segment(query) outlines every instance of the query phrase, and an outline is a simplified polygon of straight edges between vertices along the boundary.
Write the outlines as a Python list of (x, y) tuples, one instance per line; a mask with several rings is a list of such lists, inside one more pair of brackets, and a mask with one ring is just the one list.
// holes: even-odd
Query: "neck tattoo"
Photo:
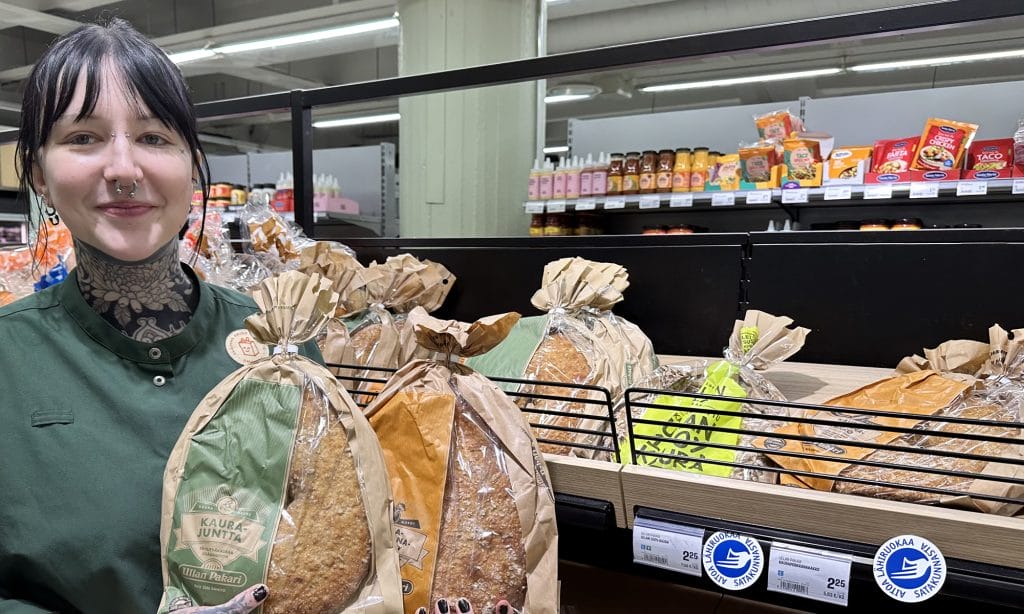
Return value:
[(151, 343), (171, 337), (181, 332), (189, 322), (198, 303), (198, 291), (180, 263), (177, 241), (173, 240), (150, 257), (140, 262), (125, 262), (114, 259), (99, 250), (80, 241), (75, 241), (78, 286), (85, 299), (98, 314), (126, 336), (140, 342)]

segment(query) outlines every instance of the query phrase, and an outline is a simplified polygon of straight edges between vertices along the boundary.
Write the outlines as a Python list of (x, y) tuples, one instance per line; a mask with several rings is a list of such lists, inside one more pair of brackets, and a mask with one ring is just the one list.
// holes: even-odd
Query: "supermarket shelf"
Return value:
[[(594, 197), (589, 198), (528, 201), (523, 203), (524, 211), (529, 214), (595, 210), (606, 211), (668, 210), (681, 211), (695, 210), (706, 211), (713, 210), (729, 211), (739, 207), (745, 210), (775, 209), (781, 206), (794, 208), (831, 206), (836, 207), (897, 204), (911, 201), (921, 204), (964, 204), (1024, 199), (1024, 178), (983, 181), (948, 181), (817, 187), (796, 189), (779, 189), (727, 192), (702, 192)], [(966, 188), (983, 188), (984, 194)]]
[(25, 215), (16, 213), (6, 213), (0, 212), (0, 222), (27, 222)]

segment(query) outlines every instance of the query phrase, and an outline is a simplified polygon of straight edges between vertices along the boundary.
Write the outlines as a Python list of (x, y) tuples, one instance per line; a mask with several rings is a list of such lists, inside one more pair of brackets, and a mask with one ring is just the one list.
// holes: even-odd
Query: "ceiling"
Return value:
[[(547, 144), (565, 143), (566, 120), (571, 117), (596, 117), (718, 105), (752, 104), (805, 96), (819, 97), (1021, 79), (1021, 59), (874, 73), (845, 72), (827, 77), (653, 94), (638, 91), (644, 85), (826, 68), (843, 68), (860, 63), (1024, 48), (1024, 18), (964, 27), (836, 42), (763, 53), (746, 53), (651, 65), (549, 81), (548, 88), (567, 83), (597, 85), (603, 93), (588, 101), (547, 105)], [(84, 22), (111, 15), (124, 17), (171, 54), (390, 18), (401, 8), (394, 0), (291, 0), (287, 3), (263, 0), (0, 0), (0, 111), (19, 108), (19, 84), (53, 38)], [(547, 3), (547, 52), (556, 53), (660, 38), (914, 4), (887, 0), (820, 0), (798, 3), (787, 0), (560, 0)], [(400, 30), (393, 28), (343, 38), (218, 57), (181, 64), (197, 102), (393, 77), (398, 75)], [(203, 124), (212, 152), (289, 147), (288, 115), (272, 114)], [(317, 147), (354, 145), (398, 140), (399, 123), (392, 123), (317, 131)], [(397, 99), (315, 111), (319, 114), (397, 112)]]

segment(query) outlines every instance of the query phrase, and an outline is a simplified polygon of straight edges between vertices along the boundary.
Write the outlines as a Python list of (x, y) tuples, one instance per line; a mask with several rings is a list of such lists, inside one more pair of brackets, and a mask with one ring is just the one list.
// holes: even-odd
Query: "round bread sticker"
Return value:
[(723, 532), (716, 532), (710, 536), (704, 545), (702, 557), (704, 567), (712, 581), (719, 586), (728, 590), (741, 590), (754, 584), (758, 579), (763, 569), (764, 563), (763, 551), (758, 541), (752, 537)]
[(939, 592), (944, 583), (947, 571), (944, 557), (936, 545), (927, 539), (913, 535), (902, 535), (893, 538), (882, 544), (874, 556), (872, 571), (876, 582), (881, 589), (892, 598), (905, 603), (916, 603), (926, 600)]
[(227, 336), (225, 344), (227, 353), (233, 360), (242, 365), (247, 365), (266, 358), (270, 355), (268, 346), (257, 342), (248, 330), (244, 329), (240, 329), (232, 332)]

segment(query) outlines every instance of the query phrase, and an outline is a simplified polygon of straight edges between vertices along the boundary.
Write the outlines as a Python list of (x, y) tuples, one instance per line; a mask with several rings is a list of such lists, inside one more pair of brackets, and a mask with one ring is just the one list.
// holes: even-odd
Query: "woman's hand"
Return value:
[(269, 596), (269, 591), (265, 585), (259, 584), (244, 590), (229, 601), (223, 604), (215, 606), (200, 606), (174, 610), (174, 614), (247, 614), (260, 606)]
[[(434, 604), (434, 608), (431, 614), (474, 614), (474, 611), (469, 601), (463, 598), (452, 600), (440, 599)], [(497, 602), (495, 606), (495, 614), (514, 614), (514, 611), (507, 600), (502, 599)], [(422, 607), (417, 610), (416, 614), (428, 614), (427, 609)]]

